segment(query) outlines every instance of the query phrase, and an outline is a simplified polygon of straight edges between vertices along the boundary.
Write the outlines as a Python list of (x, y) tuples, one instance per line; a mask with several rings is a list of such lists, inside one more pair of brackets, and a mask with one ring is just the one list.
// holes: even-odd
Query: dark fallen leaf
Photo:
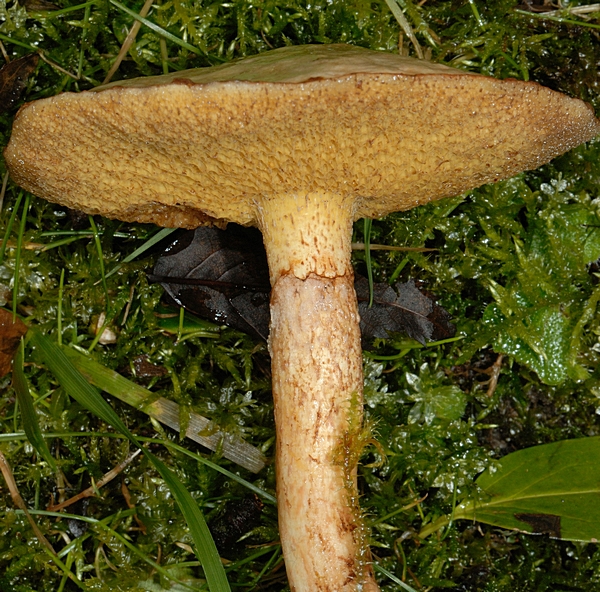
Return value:
[(13, 359), (19, 346), (21, 338), (27, 331), (27, 327), (21, 320), (17, 318), (13, 321), (13, 314), (5, 309), (0, 309), (0, 377), (3, 377), (11, 371)]
[(549, 514), (525, 513), (515, 513), (514, 517), (518, 520), (527, 524), (532, 528), (531, 534), (547, 534), (554, 538), (561, 538), (561, 516)]
[(261, 236), (257, 230), (231, 224), (226, 231), (202, 226), (194, 231), (183, 233), (167, 250), (164, 256), (159, 258), (149, 279), (160, 283), (175, 302), (187, 310), (204, 318), (230, 327), (266, 340), (269, 329), (269, 299), (270, 287), (267, 262)]
[(14, 60), (0, 68), (0, 113), (5, 112), (12, 108), (19, 100), (23, 91), (26, 87), (28, 78), (35, 69), (39, 60), (39, 54), (33, 53)]
[(53, 3), (46, 0), (20, 0), (19, 3), (29, 12), (38, 12), (51, 11), (58, 10), (60, 7)]
[(357, 294), (363, 339), (384, 338), (389, 338), (391, 333), (404, 333), (423, 344), (429, 340), (438, 340), (454, 336), (455, 327), (450, 323), (450, 315), (429, 297), (421, 292), (416, 286), (412, 279), (403, 284), (397, 283), (392, 287), (384, 283), (376, 283), (373, 287), (373, 305), (369, 308), (369, 288), (367, 279), (358, 275), (355, 281), (355, 289)]
[[(267, 261), (260, 232), (231, 224), (226, 231), (203, 227), (181, 235), (158, 260), (150, 280), (161, 284), (176, 304), (203, 318), (240, 330), (266, 340), (269, 332), (269, 301), (270, 287)], [(449, 314), (429, 297), (421, 292), (412, 281), (391, 287), (384, 283), (375, 285), (373, 305), (369, 308), (369, 288), (366, 278), (357, 275), (355, 282), (360, 314), (363, 345), (375, 338), (389, 338), (391, 333), (405, 333), (420, 342), (443, 339), (454, 335), (454, 327), (449, 321)]]
[(260, 499), (255, 495), (245, 497), (241, 500), (227, 503), (224, 510), (220, 516), (210, 523), (209, 527), (216, 545), (220, 553), (226, 556), (236, 552), (239, 548), (239, 539), (255, 527), (259, 525), (262, 510), (264, 505)]

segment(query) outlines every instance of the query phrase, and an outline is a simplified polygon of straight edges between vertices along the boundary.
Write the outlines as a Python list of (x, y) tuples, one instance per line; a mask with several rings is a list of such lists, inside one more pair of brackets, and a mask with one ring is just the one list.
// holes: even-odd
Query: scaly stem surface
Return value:
[(351, 446), (362, 419), (362, 362), (359, 321), (350, 256), (350, 245), (353, 215), (353, 206), (337, 196), (312, 194), (265, 200), (258, 205), (258, 216), (268, 256), (272, 283), (270, 350), (272, 358), (273, 388), (277, 434), (277, 487), (280, 533), (290, 586), (293, 592), (335, 592), (374, 591), (378, 589), (373, 578), (365, 529), (360, 516), (356, 483), (356, 454), (345, 460), (339, 453)]

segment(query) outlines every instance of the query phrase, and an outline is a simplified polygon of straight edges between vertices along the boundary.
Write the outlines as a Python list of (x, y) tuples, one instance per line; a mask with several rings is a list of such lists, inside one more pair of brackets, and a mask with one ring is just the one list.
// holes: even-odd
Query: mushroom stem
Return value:
[(268, 256), (272, 283), (270, 349), (272, 358), (273, 390), (277, 436), (277, 490), (281, 539), (291, 591), (329, 592), (374, 591), (378, 589), (373, 578), (366, 532), (360, 516), (356, 478), (356, 468), (362, 420), (362, 362), (359, 320), (350, 256), (354, 208), (341, 197), (329, 195), (303, 194), (275, 202), (265, 198), (258, 208), (258, 216)]

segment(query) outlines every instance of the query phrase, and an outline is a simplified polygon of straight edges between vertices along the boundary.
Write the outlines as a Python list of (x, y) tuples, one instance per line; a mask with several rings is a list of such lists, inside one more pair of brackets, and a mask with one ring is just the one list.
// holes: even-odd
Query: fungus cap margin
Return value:
[(150, 222), (169, 227), (193, 227), (210, 222), (255, 224), (257, 202), (283, 194), (337, 194), (355, 203), (355, 217), (375, 217), (445, 197), (537, 167), (600, 133), (599, 125), (588, 105), (533, 83), (493, 79), (418, 60), (342, 45), (285, 47), (222, 66), (114, 83), (90, 92), (64, 94), (27, 104), (19, 111), (5, 155), (13, 180), (34, 194), (69, 207), (128, 221)]

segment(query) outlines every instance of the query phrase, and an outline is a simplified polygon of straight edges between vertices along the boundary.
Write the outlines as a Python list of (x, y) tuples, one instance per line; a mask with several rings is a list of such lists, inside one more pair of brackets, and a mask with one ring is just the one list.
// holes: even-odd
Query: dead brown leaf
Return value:
[(23, 91), (26, 87), (28, 78), (35, 69), (40, 58), (38, 54), (32, 53), (12, 61), (0, 68), (0, 112), (5, 112), (12, 108), (19, 100)]
[(22, 336), (26, 334), (27, 330), (27, 326), (18, 318), (13, 319), (13, 314), (5, 309), (0, 309), (0, 377), (4, 376), (10, 372), (12, 367), (12, 362), (20, 342)]

